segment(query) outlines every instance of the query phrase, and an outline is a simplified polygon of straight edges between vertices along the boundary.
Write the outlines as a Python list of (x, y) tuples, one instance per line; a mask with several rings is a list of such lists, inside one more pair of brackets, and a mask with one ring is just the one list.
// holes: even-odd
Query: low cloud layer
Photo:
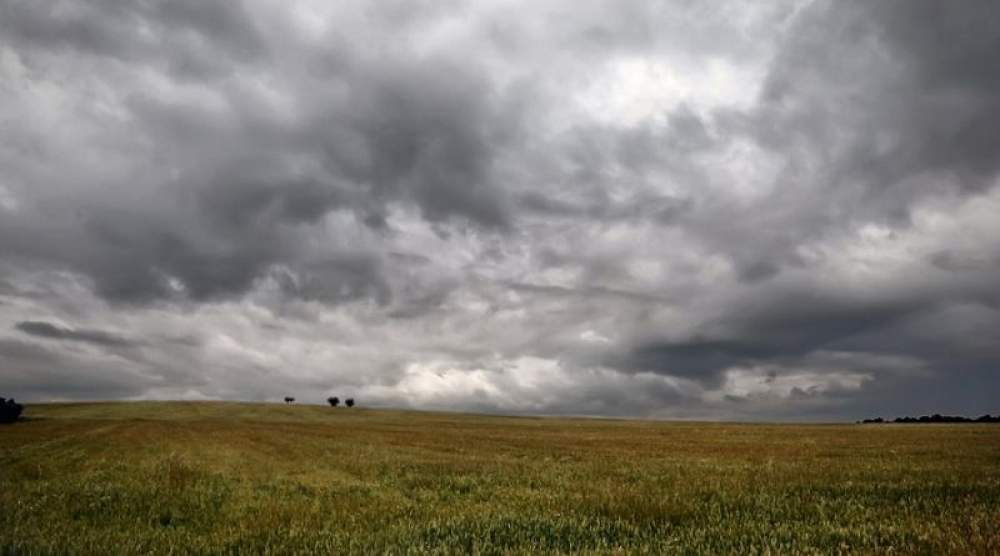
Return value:
[(321, 401), (329, 395), (352, 396), (365, 405), (508, 412), (720, 419), (845, 419), (884, 413), (995, 413), (1000, 386), (1000, 188), (1000, 67), (996, 63), (1000, 9), (994, 2), (731, 2), (710, 6), (684, 2), (284, 2), (256, 1), (45, 2), (0, 0), (0, 395), (35, 400), (176, 398)]

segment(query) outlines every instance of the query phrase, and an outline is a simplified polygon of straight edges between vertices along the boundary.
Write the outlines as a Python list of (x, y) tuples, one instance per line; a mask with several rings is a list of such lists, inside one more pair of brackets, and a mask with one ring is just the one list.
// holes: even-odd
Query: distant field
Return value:
[(174, 402), (27, 406), (25, 422), (0, 427), (0, 553), (176, 553), (443, 553), (634, 553), (638, 554), (807, 553), (1000, 554), (1000, 425), (747, 425), (567, 419), (510, 418), (285, 405)]

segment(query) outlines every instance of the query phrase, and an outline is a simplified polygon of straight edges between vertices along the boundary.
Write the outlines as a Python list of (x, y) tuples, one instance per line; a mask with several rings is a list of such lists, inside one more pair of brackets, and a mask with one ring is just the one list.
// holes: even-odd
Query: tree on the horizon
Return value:
[(8, 400), (4, 398), (0, 397), (0, 423), (11, 423), (17, 421), (23, 410), (23, 405), (16, 403), (14, 399), (12, 398)]
[(287, 397), (287, 395), (284, 399), (285, 404), (289, 404), (295, 402), (295, 398), (293, 397)]
[(340, 401), (338, 397), (331, 397), (327, 399), (327, 400), (331, 407), (336, 407), (339, 405)]
[(355, 403), (353, 398), (349, 398), (345, 400), (345, 405), (348, 407), (352, 407), (356, 404)]

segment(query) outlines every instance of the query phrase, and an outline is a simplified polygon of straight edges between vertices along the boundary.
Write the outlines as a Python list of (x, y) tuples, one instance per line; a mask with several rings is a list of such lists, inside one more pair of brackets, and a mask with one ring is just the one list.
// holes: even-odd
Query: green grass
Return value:
[(594, 553), (659, 554), (786, 553), (1000, 554), (1000, 427), (993, 425), (753, 425), (495, 417), (266, 404), (142, 403), (31, 405), (25, 422), (0, 427), (0, 554), (394, 553)]

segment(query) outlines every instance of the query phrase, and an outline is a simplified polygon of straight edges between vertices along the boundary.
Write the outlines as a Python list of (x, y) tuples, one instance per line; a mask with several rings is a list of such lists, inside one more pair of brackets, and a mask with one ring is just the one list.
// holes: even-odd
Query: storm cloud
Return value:
[(24, 321), (16, 324), (15, 328), (27, 334), (39, 337), (60, 340), (67, 340), (91, 343), (103, 346), (128, 346), (131, 342), (114, 334), (105, 331), (84, 329), (76, 330), (62, 327), (43, 321)]
[(842, 419), (890, 413), (996, 413), (1000, 382), (1000, 156), (1000, 8), (993, 2), (728, 1), (712, 6), (680, 1), (486, 2), (56, 1), (0, 0), (0, 361), (0, 394), (21, 399), (280, 399), (352, 395), (366, 405), (510, 412), (718, 419)]

